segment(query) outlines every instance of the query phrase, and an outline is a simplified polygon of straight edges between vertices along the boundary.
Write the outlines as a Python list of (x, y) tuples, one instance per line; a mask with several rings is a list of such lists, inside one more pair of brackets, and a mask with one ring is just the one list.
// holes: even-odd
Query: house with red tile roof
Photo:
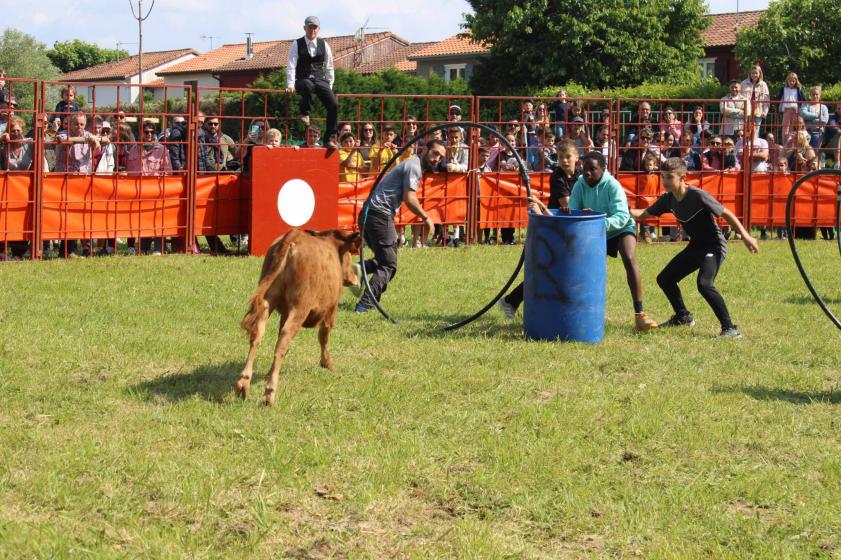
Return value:
[(705, 55), (699, 61), (701, 68), (701, 76), (715, 76), (723, 85), (731, 80), (744, 78), (739, 69), (739, 61), (735, 58), (734, 50), (736, 43), (736, 35), (739, 30), (755, 26), (764, 10), (754, 11), (714, 14), (710, 15), (710, 24), (702, 33)]
[[(194, 58), (159, 71), (158, 75), (169, 85), (185, 85), (193, 87), (210, 88), (216, 88), (220, 87), (219, 77), (216, 73), (217, 69), (240, 59), (244, 59), (248, 53), (247, 43), (237, 43), (233, 44), (226, 44)], [(252, 55), (258, 55), (268, 49), (278, 46), (282, 41), (276, 40), (272, 41), (256, 41), (252, 43)], [(206, 93), (212, 95), (212, 89)]]
[[(138, 56), (134, 55), (117, 61), (113, 61), (63, 74), (58, 79), (63, 82), (85, 82), (89, 84), (97, 84), (81, 88), (77, 93), (84, 95), (89, 105), (95, 102), (97, 106), (116, 105), (118, 96), (123, 104), (134, 103), (139, 99), (140, 87), (128, 87), (141, 83), (149, 85), (165, 83), (157, 77), (157, 72), (188, 61), (198, 56), (198, 52), (192, 49), (179, 49), (166, 51), (143, 52), (143, 80), (139, 80)], [(163, 99), (164, 95), (163, 89), (149, 88), (155, 98)], [(168, 93), (168, 97), (181, 97), (183, 92), (173, 88)]]
[[(357, 43), (353, 35), (324, 37), (332, 49), (335, 68), (353, 69), (362, 73), (369, 73), (381, 71), (405, 59), (405, 55), (414, 51), (408, 41), (391, 32), (366, 34), (362, 41)], [(222, 87), (244, 87), (253, 82), (262, 75), (268, 75), (287, 66), (289, 49), (293, 39), (286, 39), (249, 57), (243, 56), (216, 67), (214, 72), (218, 77)]]
[(460, 33), (442, 41), (433, 43), (409, 56), (408, 60), (416, 64), (415, 74), (427, 78), (435, 74), (447, 81), (461, 78), (469, 80), (473, 73), (474, 68), (488, 51), (488, 47), (473, 40), (470, 33)]

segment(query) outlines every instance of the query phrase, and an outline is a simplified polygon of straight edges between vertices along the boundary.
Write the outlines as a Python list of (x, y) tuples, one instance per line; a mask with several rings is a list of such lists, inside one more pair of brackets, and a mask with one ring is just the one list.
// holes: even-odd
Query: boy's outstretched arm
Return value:
[(721, 215), (733, 229), (735, 229), (741, 236), (744, 244), (750, 252), (755, 253), (759, 252), (758, 244), (755, 238), (751, 236), (749, 232), (744, 227), (738, 218), (729, 210), (725, 208), (724, 212)]
[(632, 217), (638, 222), (644, 221), (654, 217), (648, 214), (646, 210), (640, 209), (636, 209), (630, 208), (629, 210)]

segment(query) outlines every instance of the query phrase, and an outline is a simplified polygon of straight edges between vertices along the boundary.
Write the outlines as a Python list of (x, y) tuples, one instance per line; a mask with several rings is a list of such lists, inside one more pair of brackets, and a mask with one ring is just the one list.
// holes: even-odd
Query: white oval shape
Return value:
[(293, 179), (286, 182), (279, 190), (277, 200), (277, 207), (281, 219), (289, 225), (295, 227), (303, 225), (308, 222), (314, 213), (315, 203), (315, 199), (313, 190), (304, 180), (298, 179)]

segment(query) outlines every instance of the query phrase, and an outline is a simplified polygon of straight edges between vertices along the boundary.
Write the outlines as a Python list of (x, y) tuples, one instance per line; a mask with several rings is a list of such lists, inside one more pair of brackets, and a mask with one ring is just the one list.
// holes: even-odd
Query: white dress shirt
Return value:
[[(287, 87), (290, 88), (294, 87), (298, 55), (297, 40), (292, 42), (289, 50), (287, 70)], [(328, 43), (324, 41), (325, 53), (325, 77), (332, 89), (335, 77), (332, 51)], [(312, 41), (304, 37), (310, 56), (315, 56), (317, 49), (317, 41)]]

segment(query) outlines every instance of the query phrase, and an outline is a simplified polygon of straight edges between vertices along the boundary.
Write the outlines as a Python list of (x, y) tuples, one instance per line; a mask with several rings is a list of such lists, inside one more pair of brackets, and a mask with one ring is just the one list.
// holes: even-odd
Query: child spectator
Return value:
[(645, 155), (642, 162), (643, 172), (648, 175), (656, 175), (659, 171), (659, 163), (660, 163), (658, 155), (648, 151)]
[(391, 159), (397, 151), (398, 147), (395, 143), (397, 134), (394, 126), (388, 125), (383, 128), (381, 140), (373, 145), (370, 151), (370, 175), (376, 177)]
[[(361, 133), (361, 137), (358, 142), (359, 152), (365, 163), (370, 169), (371, 161), (371, 150), (377, 141), (376, 129), (372, 123), (368, 122), (363, 125)], [(366, 176), (368, 172), (366, 168)]]
[(713, 284), (727, 252), (727, 242), (717, 222), (717, 218), (722, 217), (741, 235), (743, 242), (750, 252), (758, 253), (758, 244), (733, 213), (728, 210), (709, 194), (702, 190), (686, 183), (687, 170), (679, 158), (671, 158), (662, 167), (663, 188), (667, 191), (647, 210), (629, 210), (636, 220), (641, 221), (667, 213), (672, 213), (690, 237), (689, 244), (669, 262), (657, 278), (658, 284), (664, 292), (673, 308), (674, 316), (660, 327), (695, 326), (694, 318), (685, 306), (678, 284), (684, 278), (695, 271), (699, 271), (697, 283), (698, 290), (713, 310), (721, 325), (720, 338), (737, 338), (742, 335), (731, 319), (723, 298)]
[(741, 82), (741, 92), (744, 97), (750, 101), (749, 109), (749, 116), (752, 115), (754, 119), (754, 136), (758, 137), (760, 127), (770, 108), (770, 93), (767, 84), (764, 80), (764, 73), (759, 65), (754, 65), (751, 69), (747, 78)]
[(795, 123), (796, 118), (799, 116), (800, 104), (806, 100), (800, 82), (796, 73), (790, 72), (787, 76), (784, 85), (780, 90), (777, 97), (780, 102), (778, 107), (778, 111), (782, 112), (782, 132), (784, 140), (789, 138), (792, 134), (792, 128)]
[(568, 119), (567, 115), (569, 106), (567, 93), (565, 89), (560, 89), (557, 95), (559, 99), (553, 102), (551, 106), (551, 113), (556, 124), (555, 127), (555, 133), (557, 138), (560, 138), (564, 136), (564, 128)]
[(76, 91), (74, 86), (68, 85), (60, 89), (61, 99), (56, 105), (54, 110), (54, 114), (50, 119), (54, 131), (59, 131), (65, 128), (66, 117), (71, 113), (76, 113), (81, 110), (75, 100)]
[(352, 132), (345, 132), (340, 137), (339, 163), (340, 169), (340, 181), (347, 182), (356, 182), (360, 180), (365, 169), (365, 163), (359, 151), (354, 149), (356, 140)]
[(552, 172), (557, 165), (557, 154), (554, 146), (555, 142), (555, 136), (548, 128), (538, 127), (537, 132), (538, 136), (542, 141), (542, 145), (539, 157), (535, 161), (534, 171), (539, 172), (543, 171)]

